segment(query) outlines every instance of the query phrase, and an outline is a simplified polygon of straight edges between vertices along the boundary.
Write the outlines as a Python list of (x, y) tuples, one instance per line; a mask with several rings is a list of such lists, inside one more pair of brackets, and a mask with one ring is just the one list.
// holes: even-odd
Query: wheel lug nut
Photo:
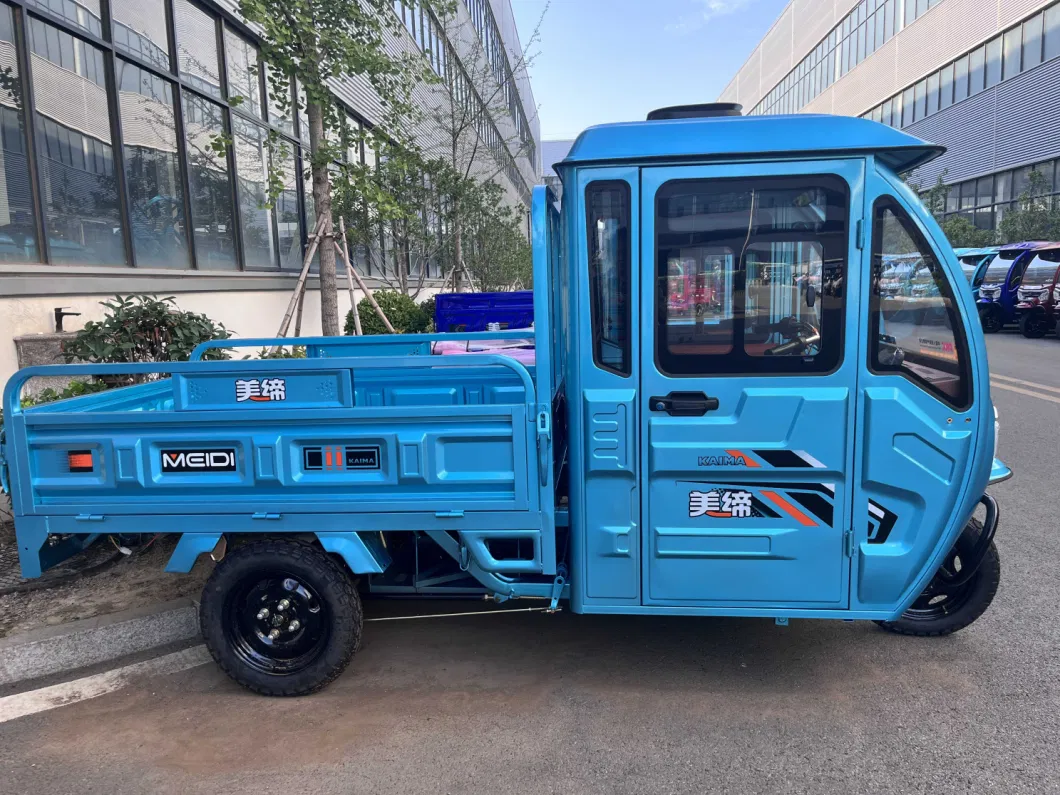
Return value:
[(281, 631), (277, 628), (273, 628), (270, 632), (268, 637), (274, 641), (278, 639), (281, 633)]
[(283, 599), (277, 604), (276, 609), (281, 612), (287, 610), (290, 606), (291, 602), (287, 599)]
[(298, 630), (302, 624), (297, 620), (292, 620), (286, 629), (290, 632), (294, 632)]
[(268, 608), (262, 608), (257, 615), (257, 620), (262, 620), (267, 619), (270, 614)]

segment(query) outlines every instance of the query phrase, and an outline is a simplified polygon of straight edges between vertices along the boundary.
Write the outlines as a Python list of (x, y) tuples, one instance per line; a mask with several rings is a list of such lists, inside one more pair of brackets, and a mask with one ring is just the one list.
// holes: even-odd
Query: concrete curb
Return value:
[(7, 685), (94, 665), (176, 642), (199, 637), (197, 606), (191, 599), (184, 598), (161, 604), (133, 609), (38, 630), (0, 640), (0, 685)]

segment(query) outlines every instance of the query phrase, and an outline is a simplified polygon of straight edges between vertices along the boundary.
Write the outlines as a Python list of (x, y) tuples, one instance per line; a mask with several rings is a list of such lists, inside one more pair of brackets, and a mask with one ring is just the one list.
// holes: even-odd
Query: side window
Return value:
[(870, 368), (873, 372), (900, 374), (958, 409), (968, 408), (971, 401), (965, 340), (960, 326), (952, 289), (938, 261), (910, 218), (891, 197), (882, 197), (874, 205), (872, 278), (870, 300)]
[(631, 217), (630, 186), (624, 181), (591, 182), (586, 190), (588, 261), (593, 358), (597, 366), (623, 376), (631, 375)]
[(759, 374), (812, 374), (833, 371), (841, 362), (843, 341), (843, 283), (847, 265), (848, 233), (848, 193), (846, 183), (838, 177), (823, 175), (754, 179), (686, 180), (667, 183), (656, 194), (656, 360), (661, 371), (670, 375)]

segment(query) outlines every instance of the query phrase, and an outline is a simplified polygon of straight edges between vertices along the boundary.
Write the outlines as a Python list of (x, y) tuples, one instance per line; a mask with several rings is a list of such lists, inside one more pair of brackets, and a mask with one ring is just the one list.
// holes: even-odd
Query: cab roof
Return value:
[(797, 114), (778, 116), (721, 116), (607, 124), (588, 128), (578, 137), (566, 158), (554, 167), (561, 175), (567, 166), (595, 163), (684, 159), (720, 159), (742, 156), (764, 157), (801, 155), (819, 157), (823, 155), (874, 154), (890, 168), (898, 172), (913, 169), (941, 155), (946, 149), (885, 125), (866, 119), (841, 116)]

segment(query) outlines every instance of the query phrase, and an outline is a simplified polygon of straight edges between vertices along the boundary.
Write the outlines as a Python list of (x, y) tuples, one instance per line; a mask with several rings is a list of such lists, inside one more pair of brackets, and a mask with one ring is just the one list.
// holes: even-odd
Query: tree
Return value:
[(1060, 238), (1060, 211), (1050, 194), (1051, 186), (1047, 177), (1041, 171), (1031, 171), (1027, 189), (1021, 193), (1017, 201), (1017, 207), (1007, 212), (998, 226), (998, 238), (1000, 243), (1014, 243), (1037, 240), (1054, 240)]
[(526, 238), (524, 220), (517, 210), (501, 202), (502, 189), (494, 183), (486, 183), (464, 198), (465, 236), (464, 258), (469, 272), (475, 276), (477, 288), (484, 291), (504, 291), (528, 288), (532, 282), (532, 256), (531, 247)]
[[(327, 336), (340, 334), (339, 324), (330, 172), (350, 139), (345, 120), (334, 100), (328, 84), (341, 76), (365, 78), (379, 99), (381, 115), (371, 135), (380, 139), (405, 140), (409, 126), (405, 122), (412, 114), (412, 89), (419, 82), (432, 80), (424, 60), (415, 54), (392, 55), (385, 46), (385, 33), (390, 30), (397, 34), (401, 31), (391, 0), (238, 0), (239, 12), (248, 23), (258, 26), (262, 34), (261, 55), (269, 67), (268, 80), (278, 112), (289, 115), (292, 80), (300, 89), (309, 131), (308, 157), (312, 179), (312, 198), (315, 215), (322, 223), (318, 248), (322, 330)], [(341, 175), (346, 182), (358, 180), (366, 172), (354, 167)], [(422, 6), (433, 10), (436, 0), (419, 0)], [(372, 189), (355, 183), (349, 186), (354, 192), (363, 187), (368, 195)], [(270, 178), (274, 194), (276, 180)]]
[[(504, 50), (489, 52), (482, 46), (478, 32), (470, 20), (464, 20), (455, 6), (439, 9), (436, 18), (444, 39), (460, 50), (459, 61), (448, 50), (440, 60), (444, 90), (435, 91), (435, 101), (426, 112), (427, 118), (440, 133), (436, 141), (428, 149), (429, 156), (446, 162), (449, 179), (445, 199), (445, 227), (450, 240), (448, 265), (455, 290), (460, 291), (461, 273), (470, 270), (466, 242), (470, 217), (475, 215), (482, 199), (481, 189), (508, 171), (511, 161), (533, 154), (534, 141), (530, 126), (538, 109), (522, 107), (516, 78), (527, 70), (533, 59), (533, 52), (539, 40), (540, 27), (548, 8), (547, 3), (537, 24), (512, 64)], [(505, 202), (502, 191), (494, 195), (497, 202)]]

